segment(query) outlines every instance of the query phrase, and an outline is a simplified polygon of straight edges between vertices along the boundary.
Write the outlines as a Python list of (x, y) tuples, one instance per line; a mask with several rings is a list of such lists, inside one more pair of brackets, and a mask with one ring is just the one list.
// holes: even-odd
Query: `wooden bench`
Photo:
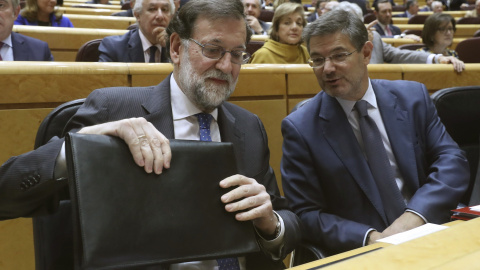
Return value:
[(32, 26), (14, 25), (13, 31), (42, 40), (48, 43), (53, 56), (54, 56), (55, 61), (75, 61), (75, 57), (79, 48), (87, 41), (95, 39), (101, 39), (106, 36), (126, 34), (127, 30), (103, 29), (79, 28), (50, 27)]
[[(458, 25), (457, 23), (456, 27), (456, 31), (454, 35), (455, 38), (468, 38), (473, 37), (474, 33), (478, 30), (480, 29), (480, 25), (470, 24), (462, 24)], [(419, 24), (396, 24), (397, 28), (398, 26), (402, 32), (405, 30), (409, 29), (414, 30), (421, 30), (423, 29), (423, 25)]]
[[(84, 0), (64, 0), (63, 3), (77, 3), (84, 4), (88, 1)], [(109, 3), (113, 5), (121, 5), (119, 0), (110, 0)]]
[(75, 28), (83, 28), (106, 29), (116, 29), (125, 30), (132, 24), (136, 24), (136, 19), (133, 17), (108, 16), (100, 15), (94, 15), (72, 14), (65, 14), (64, 16), (70, 19), (73, 24)]
[(121, 5), (113, 5), (95, 4), (78, 3), (72, 2), (64, 2), (63, 7), (85, 8), (94, 9), (105, 9), (116, 10), (117, 12), (121, 10)]
[(121, 10), (115, 9), (105, 9), (107, 8), (101, 9), (86, 8), (66, 7), (60, 7), (57, 9), (61, 11), (65, 14), (75, 14), (94, 15), (106, 15), (108, 16), (114, 13), (116, 13), (120, 11)]

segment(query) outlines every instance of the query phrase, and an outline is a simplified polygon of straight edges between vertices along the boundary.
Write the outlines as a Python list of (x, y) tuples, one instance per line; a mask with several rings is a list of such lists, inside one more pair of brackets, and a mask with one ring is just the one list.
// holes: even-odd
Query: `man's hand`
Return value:
[(371, 42), (373, 42), (373, 36), (374, 38), (373, 31), (376, 31), (376, 28), (374, 27), (378, 22), (378, 20), (375, 20), (373, 21), (366, 26), (368, 33), (368, 40)]
[(452, 56), (439, 56), (439, 63), (444, 64), (450, 64), (450, 62), (453, 66), (455, 71), (459, 73), (463, 71), (465, 69), (465, 65), (464, 62)]
[(256, 34), (263, 34), (263, 29), (258, 20), (256, 17), (249, 15), (247, 15), (246, 18), (248, 25), (254, 30)]
[(407, 212), (409, 211), (405, 212), (398, 218), (387, 228), (383, 231), (381, 237), (383, 238), (389, 236), (412, 229), (425, 224), (424, 220), (419, 216), (412, 212)]
[(418, 36), (413, 34), (409, 34), (407, 35), (406, 36), (405, 34), (404, 39), (411, 39), (418, 42), (421, 42), (422, 38), (421, 40), (421, 37)]
[(147, 173), (151, 173), (153, 171), (157, 174), (161, 174), (164, 167), (165, 168), (169, 168), (171, 159), (171, 151), (168, 139), (161, 133), (149, 122), (148, 122), (143, 118), (131, 118), (82, 128), (78, 133), (89, 134), (109, 135), (118, 137), (124, 140), (128, 146), (131, 152), (136, 164), (144, 168)]
[(234, 216), (240, 221), (245, 221), (252, 220), (257, 229), (264, 235), (273, 235), (275, 231), (277, 222), (277, 218), (275, 214), (270, 200), (270, 196), (266, 191), (265, 187), (257, 182), (255, 179), (246, 177), (242, 175), (235, 175), (224, 179), (220, 182), (220, 186), (223, 188), (238, 186), (238, 187), (222, 196), (221, 201), (226, 204), (225, 207), (226, 211), (231, 212), (241, 211)]
[(156, 38), (157, 43), (161, 45), (161, 47), (165, 47), (166, 45), (166, 36), (167, 38), (166, 28), (164, 27), (159, 26), (159, 27), (154, 28), (153, 33)]

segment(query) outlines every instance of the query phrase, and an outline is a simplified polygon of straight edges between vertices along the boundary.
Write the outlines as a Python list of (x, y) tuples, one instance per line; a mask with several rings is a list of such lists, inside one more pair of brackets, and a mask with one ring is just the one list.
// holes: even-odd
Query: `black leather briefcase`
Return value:
[(69, 185), (73, 209), (75, 249), (75, 269), (114, 269), (146, 266), (237, 256), (259, 251), (252, 223), (236, 221), (233, 213), (227, 213), (219, 197), (228, 191), (219, 187), (220, 180), (237, 173), (232, 143), (171, 140), (172, 155), (171, 168), (165, 169), (161, 175), (147, 174), (144, 169), (136, 165), (130, 152), (123, 140), (111, 136), (69, 133), (66, 137), (67, 164), (69, 173)]

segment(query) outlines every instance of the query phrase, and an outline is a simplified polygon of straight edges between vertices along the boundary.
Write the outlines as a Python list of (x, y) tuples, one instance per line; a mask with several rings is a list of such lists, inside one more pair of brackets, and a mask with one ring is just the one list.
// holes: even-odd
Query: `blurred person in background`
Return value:
[(458, 55), (455, 51), (448, 48), (452, 44), (455, 31), (455, 20), (451, 15), (442, 13), (436, 13), (429, 16), (425, 22), (422, 34), (423, 43), (427, 46), (421, 49), (417, 49), (423, 51), (446, 56), (452, 56), (458, 59)]
[(34, 25), (43, 26), (66, 27), (73, 27), (73, 25), (69, 19), (62, 16), (62, 12), (55, 8), (57, 1), (55, 0), (26, 0), (26, 6), (21, 11), (15, 22), (16, 25)]
[(249, 63), (289, 64), (303, 64), (307, 63), (309, 56), (306, 47), (302, 45), (302, 35), (303, 29), (306, 25), (303, 6), (295, 3), (284, 3), (277, 8), (274, 14), (272, 26), (269, 39), (267, 39), (263, 47), (256, 51), (252, 56)]

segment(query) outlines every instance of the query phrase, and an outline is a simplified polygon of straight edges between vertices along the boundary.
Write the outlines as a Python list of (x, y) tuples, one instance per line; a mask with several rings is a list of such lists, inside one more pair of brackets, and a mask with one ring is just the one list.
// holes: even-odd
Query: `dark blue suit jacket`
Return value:
[(392, 32), (392, 36), (387, 35), (383, 30), (381, 26), (377, 24), (374, 25), (376, 26), (374, 26), (376, 30), (380, 35), (382, 37), (391, 37), (396, 35), (400, 35), (401, 34), (401, 30), (397, 27), (391, 24), (386, 26), (389, 27), (391, 32)]
[[(282, 166), (281, 166), (284, 192), (292, 209), (300, 218), (304, 225), (304, 237), (331, 253), (341, 252), (362, 246), (365, 234), (371, 227), (381, 232), (388, 226), (380, 196), (364, 156), (343, 109), (335, 98), (329, 96), (324, 92), (320, 92), (308, 103), (285, 118), (282, 123), (282, 131), (284, 138)], [(399, 170), (407, 188), (413, 196), (407, 204), (407, 208), (418, 212), (430, 222), (440, 224), (449, 221), (450, 210), (455, 208), (468, 185), (469, 177), (468, 163), (463, 153), (446, 131), (438, 116), (424, 85), (416, 82), (400, 81), (372, 80), (372, 85), (376, 95), (377, 101)]]
[[(103, 38), (99, 48), (100, 53), (99, 62), (136, 62), (145, 63), (145, 59), (142, 45), (141, 40), (139, 34), (140, 29), (133, 29), (123, 35), (119, 36), (110, 36)], [(162, 48), (162, 57), (161, 55), (162, 62), (168, 63), (168, 59), (166, 56), (166, 50)]]
[(53, 57), (47, 43), (43, 41), (13, 32), (11, 33), (12, 41), (12, 46), (14, 61), (53, 61)]

